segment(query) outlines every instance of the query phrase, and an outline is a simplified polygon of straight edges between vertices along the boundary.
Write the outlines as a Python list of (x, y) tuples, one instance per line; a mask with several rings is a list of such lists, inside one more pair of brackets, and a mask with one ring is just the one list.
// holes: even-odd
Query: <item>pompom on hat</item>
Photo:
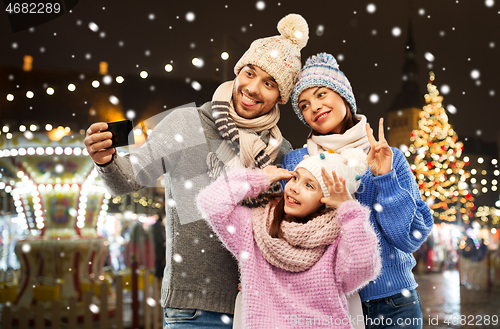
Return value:
[(320, 185), (325, 198), (329, 198), (330, 194), (323, 180), (321, 173), (321, 169), (323, 166), (330, 175), (332, 171), (335, 171), (336, 175), (345, 179), (347, 189), (352, 196), (359, 188), (361, 181), (361, 176), (368, 170), (367, 155), (361, 148), (347, 148), (339, 154), (335, 153), (331, 150), (307, 157), (299, 163), (295, 169), (302, 168), (306, 169), (316, 178)]
[(309, 36), (308, 24), (303, 17), (297, 14), (289, 14), (280, 20), (277, 26), (280, 35), (266, 38), (258, 39), (252, 42), (250, 47), (235, 65), (234, 70), (236, 76), (245, 65), (254, 65), (265, 71), (274, 78), (278, 85), (280, 93), (281, 101), (284, 105), (287, 102), (300, 72), (301, 66), (301, 58), (300, 51), (307, 43)]
[(299, 107), (298, 102), (299, 98), (303, 91), (310, 88), (323, 86), (333, 90), (339, 94), (342, 98), (346, 100), (349, 105), (351, 113), (355, 116), (357, 109), (355, 98), (349, 81), (346, 77), (343, 72), (339, 70), (339, 66), (334, 56), (326, 53), (319, 53), (308, 58), (300, 74), (291, 96), (292, 106), (296, 114), (303, 123), (309, 127), (309, 125), (305, 120)]

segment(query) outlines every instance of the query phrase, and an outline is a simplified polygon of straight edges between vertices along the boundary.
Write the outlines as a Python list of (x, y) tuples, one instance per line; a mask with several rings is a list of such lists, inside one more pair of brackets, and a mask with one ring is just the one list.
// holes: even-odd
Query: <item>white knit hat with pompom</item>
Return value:
[(280, 35), (266, 38), (258, 39), (253, 42), (250, 47), (235, 65), (234, 71), (237, 76), (241, 69), (247, 65), (254, 65), (265, 71), (274, 78), (278, 85), (281, 98), (281, 103), (285, 104), (288, 100), (300, 72), (301, 68), (301, 60), (300, 51), (307, 43), (309, 36), (309, 31), (307, 23), (303, 17), (297, 14), (289, 14), (280, 20), (277, 26)]
[(323, 180), (321, 173), (321, 168), (324, 167), (330, 176), (333, 170), (336, 174), (336, 175), (345, 179), (347, 189), (352, 196), (358, 189), (361, 183), (361, 176), (368, 170), (367, 155), (361, 148), (347, 148), (339, 154), (335, 153), (331, 150), (312, 156), (307, 157), (299, 163), (295, 169), (300, 168), (305, 168), (317, 179), (321, 186), (324, 197), (328, 198), (330, 194)]

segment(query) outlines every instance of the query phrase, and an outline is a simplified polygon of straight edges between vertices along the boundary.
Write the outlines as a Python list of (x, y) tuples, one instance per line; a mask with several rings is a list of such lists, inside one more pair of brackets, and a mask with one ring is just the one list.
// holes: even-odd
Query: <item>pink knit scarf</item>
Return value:
[(322, 215), (318, 216), (304, 224), (294, 222), (282, 221), (281, 228), (285, 239), (273, 238), (268, 234), (274, 213), (274, 207), (269, 204), (264, 208), (259, 208), (254, 210), (252, 219), (254, 238), (264, 258), (272, 265), (291, 272), (301, 272), (306, 270), (313, 266), (321, 257), (328, 246), (334, 242), (340, 231), (340, 226), (336, 220), (336, 210), (330, 211)]

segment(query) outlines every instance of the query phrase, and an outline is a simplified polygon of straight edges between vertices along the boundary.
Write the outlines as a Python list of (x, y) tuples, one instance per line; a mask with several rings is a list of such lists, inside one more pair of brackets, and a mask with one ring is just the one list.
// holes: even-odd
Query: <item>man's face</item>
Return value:
[(270, 75), (263, 70), (252, 65), (247, 65), (242, 68), (236, 78), (235, 85), (233, 91), (233, 101), (237, 114), (243, 118), (250, 119), (258, 117), (269, 113), (280, 99), (280, 95), (277, 82)]

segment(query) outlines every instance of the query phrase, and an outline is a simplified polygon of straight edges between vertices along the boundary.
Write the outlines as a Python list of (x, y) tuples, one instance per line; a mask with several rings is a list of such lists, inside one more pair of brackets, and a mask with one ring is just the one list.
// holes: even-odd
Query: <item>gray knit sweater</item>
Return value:
[[(166, 214), (166, 265), (162, 284), (161, 303), (163, 307), (195, 309), (224, 313), (234, 313), (234, 304), (238, 290), (239, 277), (237, 264), (234, 258), (223, 246), (216, 235), (198, 213), (196, 205), (196, 197), (199, 191), (211, 182), (208, 172), (207, 159), (209, 152), (214, 152), (222, 141), (212, 117), (211, 103), (207, 102), (201, 108), (185, 107), (174, 110), (161, 120), (149, 136), (147, 142), (137, 150), (131, 150), (131, 155), (115, 156), (112, 162), (104, 166), (96, 166), (101, 179), (112, 195), (121, 195), (130, 193), (148, 186), (155, 186), (157, 179), (163, 175), (165, 180)], [(274, 163), (281, 163), (283, 156), (292, 150), (290, 143), (284, 139), (278, 156)]]

